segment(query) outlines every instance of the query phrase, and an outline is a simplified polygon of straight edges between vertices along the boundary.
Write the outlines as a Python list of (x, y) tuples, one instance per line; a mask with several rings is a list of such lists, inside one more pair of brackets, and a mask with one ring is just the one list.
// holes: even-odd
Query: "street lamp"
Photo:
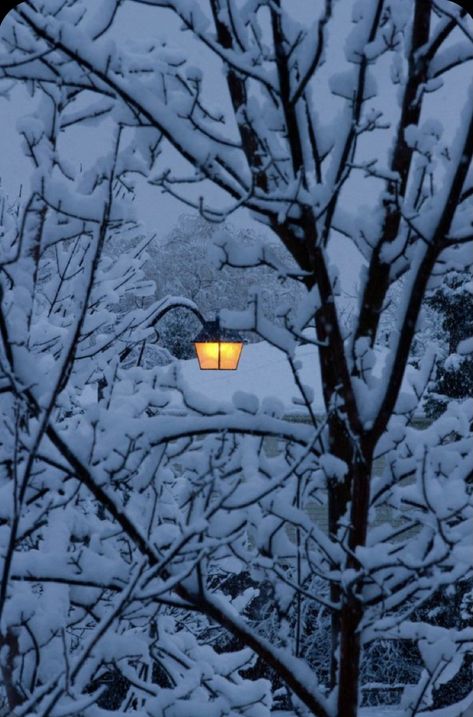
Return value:
[(194, 344), (198, 360), (199, 366), (201, 370), (236, 370), (238, 365), (243, 345), (243, 341), (237, 332), (222, 328), (218, 319), (215, 321), (209, 321), (203, 322), (202, 330), (194, 340)]
[[(220, 324), (220, 319), (218, 315), (216, 320), (206, 321), (196, 306), (192, 302), (174, 301), (167, 303), (154, 316), (147, 326), (155, 326), (164, 315), (177, 308), (186, 309), (195, 315), (202, 325), (201, 331), (194, 340), (194, 344), (200, 369), (205, 370), (237, 370), (243, 345), (242, 337), (235, 331), (223, 328)], [(134, 348), (128, 345), (120, 354), (120, 361), (124, 361)], [(143, 350), (146, 339), (142, 343)], [(156, 332), (158, 339), (160, 335)]]

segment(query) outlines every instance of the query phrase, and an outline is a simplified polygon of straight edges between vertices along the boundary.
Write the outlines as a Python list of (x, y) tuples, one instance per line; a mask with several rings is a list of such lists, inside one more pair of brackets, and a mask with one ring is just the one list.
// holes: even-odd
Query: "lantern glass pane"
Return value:
[(220, 345), (220, 369), (234, 370), (237, 368), (242, 348), (242, 342), (222, 342)]
[(200, 368), (204, 370), (207, 369), (219, 369), (219, 344), (216, 342), (195, 342), (195, 346)]

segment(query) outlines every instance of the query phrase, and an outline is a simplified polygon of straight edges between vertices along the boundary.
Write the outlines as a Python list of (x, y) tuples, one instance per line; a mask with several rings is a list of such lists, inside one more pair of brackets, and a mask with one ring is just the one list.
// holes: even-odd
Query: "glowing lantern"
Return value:
[(243, 345), (241, 338), (236, 332), (220, 328), (219, 321), (209, 321), (204, 324), (203, 328), (194, 341), (196, 351), (200, 369), (203, 370), (233, 370), (237, 369)]

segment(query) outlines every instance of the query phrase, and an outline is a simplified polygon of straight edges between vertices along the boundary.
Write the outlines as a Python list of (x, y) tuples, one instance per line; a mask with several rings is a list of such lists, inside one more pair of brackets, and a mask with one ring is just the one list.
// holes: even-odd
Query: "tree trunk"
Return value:
[(338, 688), (338, 717), (356, 717), (358, 712), (359, 679), (360, 675), (361, 649), (361, 636), (359, 628), (363, 612), (361, 604), (354, 596), (350, 596), (344, 603), (340, 616), (340, 666)]
[[(329, 535), (336, 538), (341, 518), (345, 515), (350, 498), (350, 469), (342, 482), (332, 480), (328, 485), (328, 527)], [(345, 426), (337, 416), (329, 420), (329, 451), (351, 466), (353, 459), (353, 447)], [(329, 689), (336, 687), (338, 668), (337, 649), (339, 645), (341, 626), (341, 613), (333, 610), (331, 618), (331, 652)], [(342, 597), (340, 586), (332, 581), (330, 588), (330, 595), (332, 603), (339, 603)]]
[[(345, 717), (357, 717), (358, 704), (361, 658), (361, 632), (360, 627), (363, 614), (363, 605), (359, 598), (362, 588), (361, 581), (356, 580), (346, 590), (342, 596), (343, 603), (339, 618), (340, 622), (338, 694), (338, 715)], [(356, 443), (352, 438), (353, 454), (352, 466), (348, 473), (351, 491), (350, 526), (347, 544), (349, 551), (346, 563), (346, 569), (358, 570), (359, 566), (355, 553), (357, 547), (366, 544), (368, 521), (370, 480), (372, 465), (372, 447), (364, 446), (362, 439)]]
[[(369, 503), (369, 487), (372, 463), (372, 448), (363, 445), (363, 440), (349, 434), (344, 424), (338, 417), (334, 417), (329, 423), (329, 451), (348, 464), (348, 471), (343, 481), (331, 481), (328, 492), (328, 522), (329, 534), (343, 541), (350, 551), (345, 568), (355, 570), (359, 567), (356, 559), (353, 555), (357, 547), (366, 543)], [(363, 613), (362, 606), (356, 595), (356, 583), (346, 594), (337, 584), (331, 583), (331, 600), (336, 603), (342, 603), (341, 611), (332, 613), (331, 624), (331, 641), (330, 688), (339, 685), (339, 715), (345, 717), (356, 717), (358, 701), (359, 680), (361, 653), (361, 638), (359, 628)], [(342, 519), (350, 507), (348, 540), (339, 531)]]

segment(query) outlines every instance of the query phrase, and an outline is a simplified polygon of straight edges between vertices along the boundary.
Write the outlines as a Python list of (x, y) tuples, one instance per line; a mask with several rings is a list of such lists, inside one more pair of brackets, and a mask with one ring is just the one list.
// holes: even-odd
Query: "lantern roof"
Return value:
[(243, 340), (239, 333), (233, 330), (221, 327), (219, 320), (206, 321), (198, 335), (195, 337), (194, 342), (200, 343), (203, 342), (242, 342)]

